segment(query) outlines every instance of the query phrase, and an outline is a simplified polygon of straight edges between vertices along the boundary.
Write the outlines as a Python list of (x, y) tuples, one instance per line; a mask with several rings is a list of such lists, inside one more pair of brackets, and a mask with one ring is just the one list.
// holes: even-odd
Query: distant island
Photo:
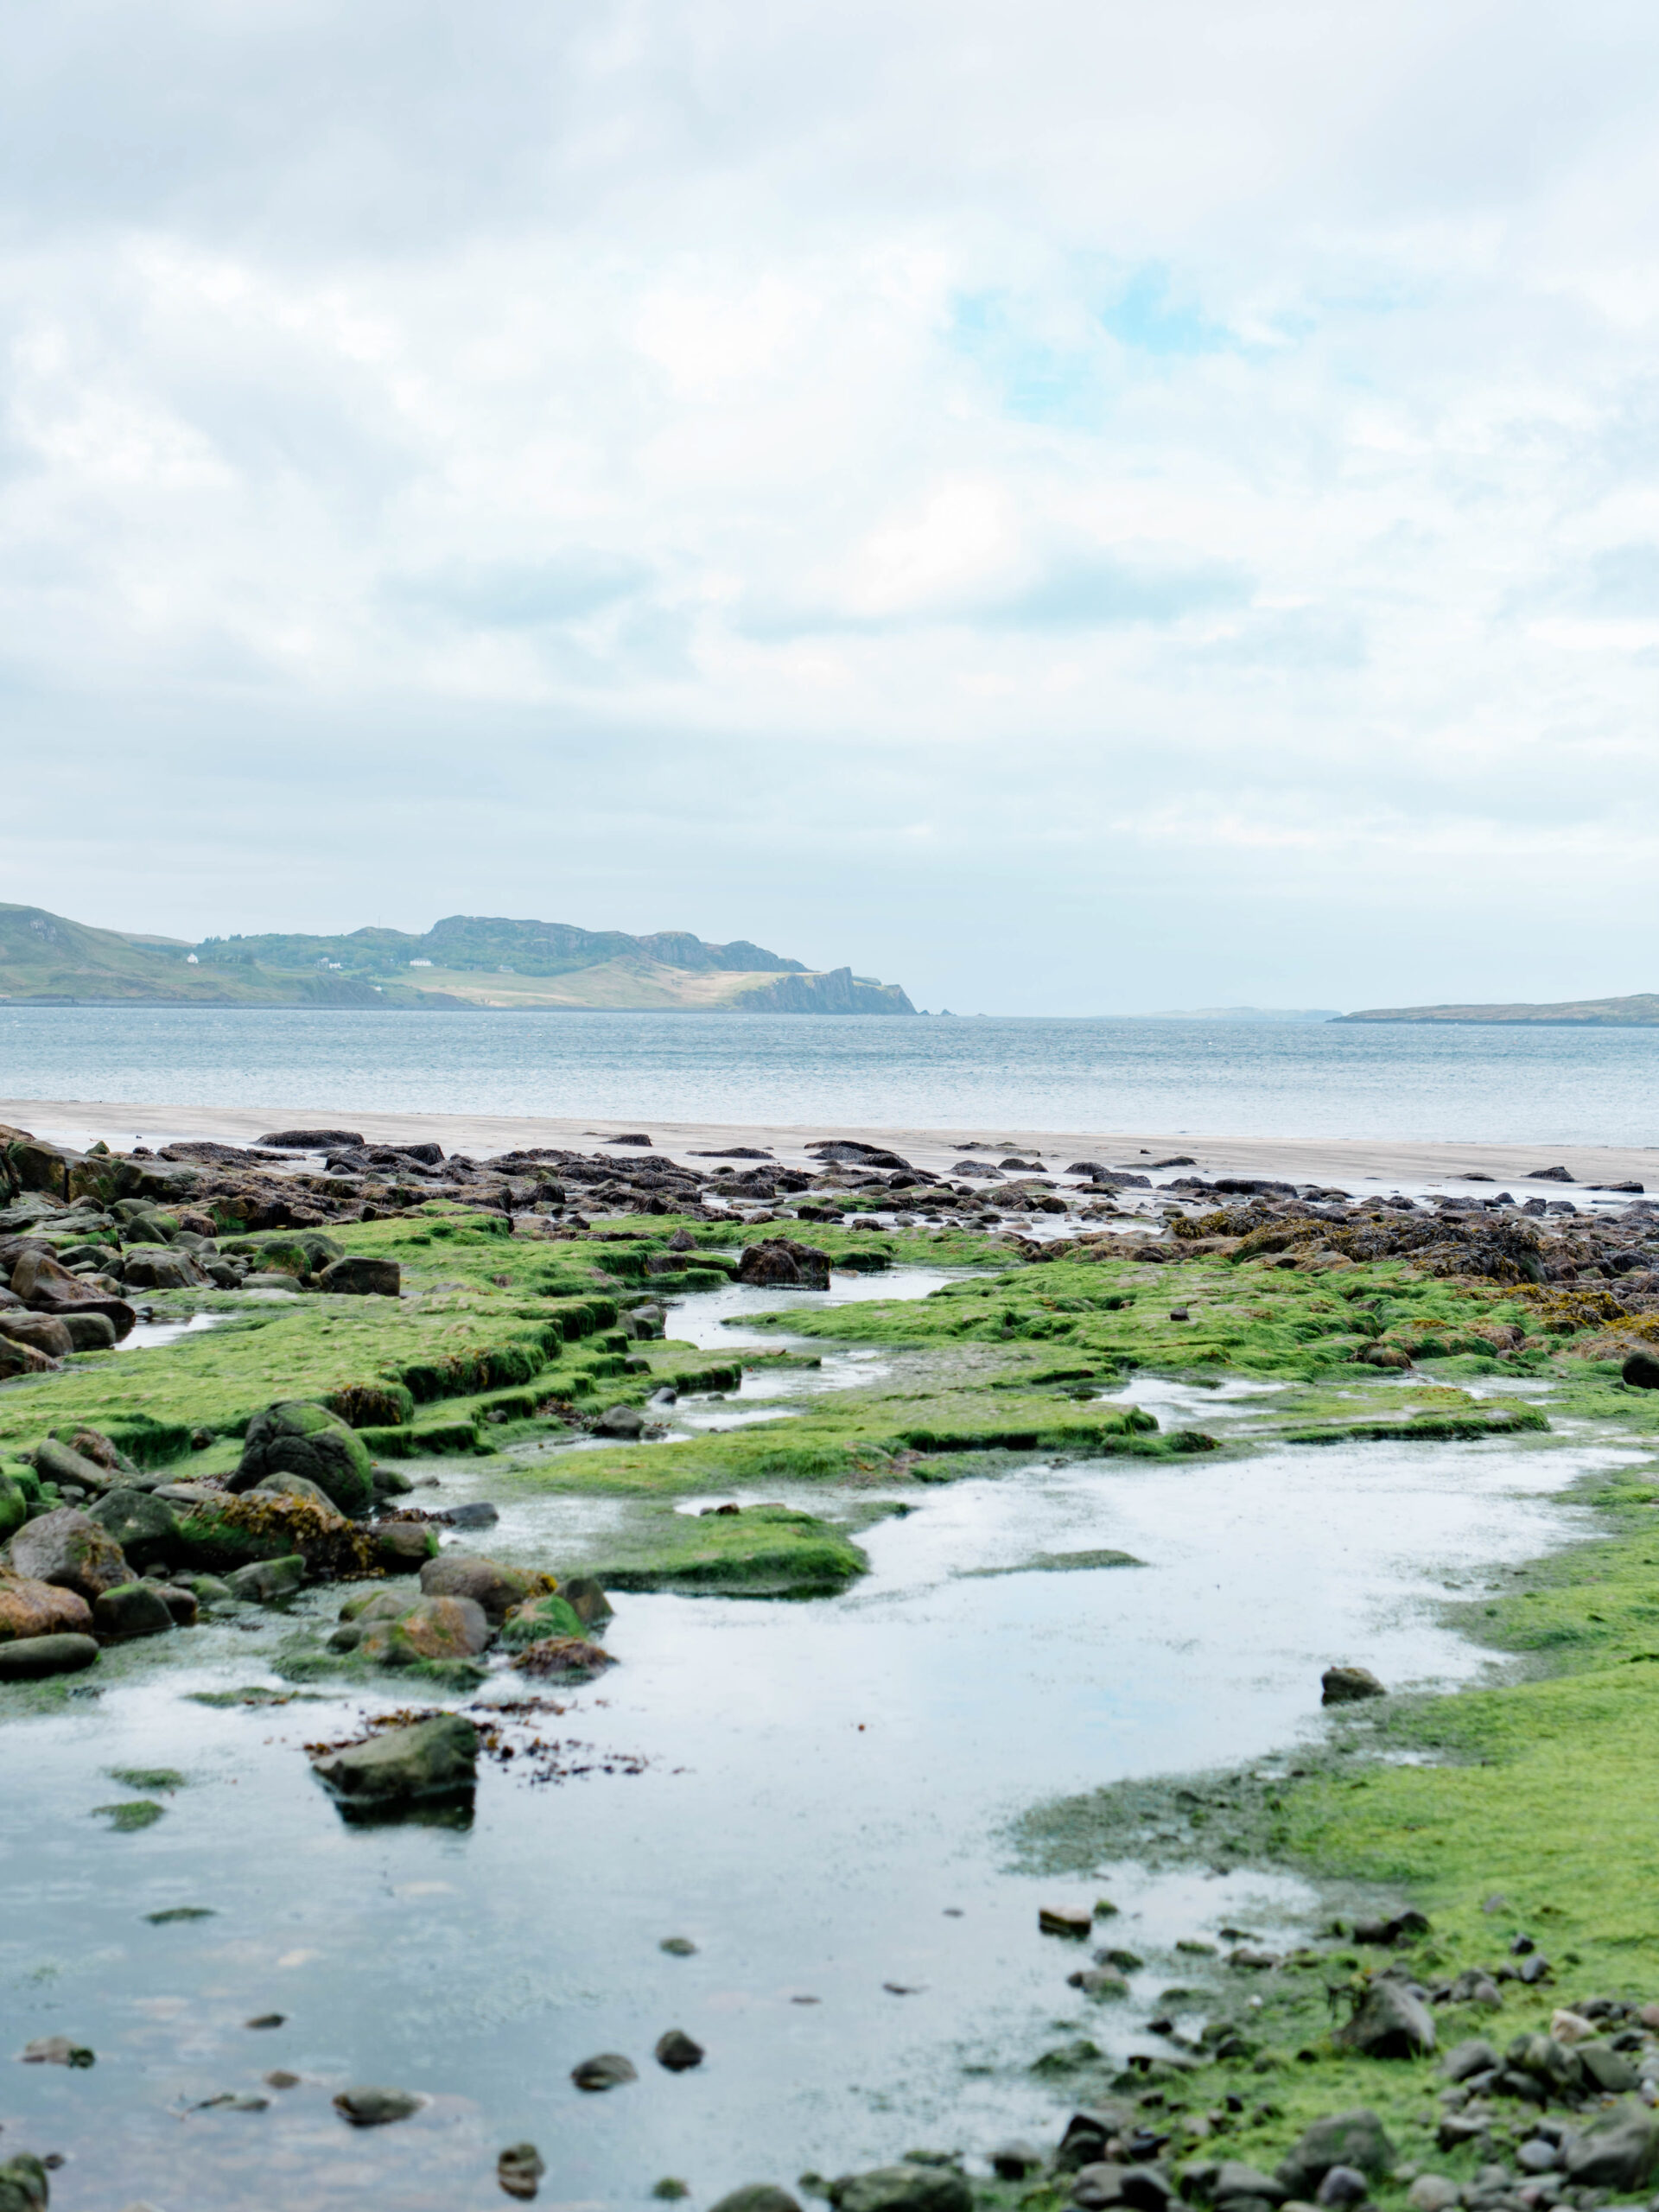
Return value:
[(1338, 1020), (1352, 1023), (1416, 1023), (1595, 1027), (1659, 1027), (1659, 994), (1638, 994), (1621, 997), (1543, 1004), (1532, 1003), (1446, 1005), (1367, 1009), (1333, 1017)]
[(637, 936), (530, 920), (453, 915), (419, 936), (367, 926), (341, 936), (270, 934), (207, 938), (200, 943), (91, 927), (33, 906), (0, 904), (0, 1004), (49, 1005), (144, 1003), (181, 1005), (599, 1010), (686, 1010), (913, 1015), (916, 1010), (901, 987), (853, 975), (849, 967), (817, 971), (746, 941), (711, 945), (684, 931)]

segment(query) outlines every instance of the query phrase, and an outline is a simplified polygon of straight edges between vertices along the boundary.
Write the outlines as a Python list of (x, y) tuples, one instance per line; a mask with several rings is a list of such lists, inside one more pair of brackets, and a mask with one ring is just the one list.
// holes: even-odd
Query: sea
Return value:
[(1345, 1024), (1229, 1018), (870, 1017), (639, 1012), (530, 1012), (0, 1006), (0, 1097), (266, 1108), (330, 1116), (398, 1111), (583, 1118), (621, 1127), (643, 1120), (947, 1129), (994, 1140), (1004, 1131), (1141, 1131), (1169, 1135), (1648, 1145), (1659, 1140), (1659, 1030)]

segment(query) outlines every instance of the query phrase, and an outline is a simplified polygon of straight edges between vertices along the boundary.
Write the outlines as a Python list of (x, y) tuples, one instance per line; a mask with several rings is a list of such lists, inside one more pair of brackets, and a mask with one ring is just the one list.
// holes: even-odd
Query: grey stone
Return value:
[(1581, 2187), (1605, 2189), (1624, 2194), (1649, 2185), (1659, 2165), (1659, 2119), (1643, 2105), (1626, 2101), (1599, 2118), (1564, 2144), (1562, 2162), (1568, 2182)]
[(12, 1538), (10, 1550), (12, 1568), (19, 1575), (73, 1590), (90, 1604), (103, 1591), (130, 1580), (130, 1569), (117, 1541), (90, 1515), (72, 1508), (59, 1508), (29, 1522)]
[(101, 1497), (123, 1482), (120, 1473), (92, 1459), (89, 1456), (54, 1438), (48, 1438), (35, 1447), (33, 1457), (35, 1473), (43, 1479), (55, 1484), (73, 1483)]
[(68, 1333), (73, 1351), (82, 1352), (113, 1350), (118, 1342), (114, 1322), (105, 1313), (94, 1311), (77, 1312), (72, 1308), (65, 1308), (56, 1317)]
[(637, 1439), (645, 1428), (645, 1417), (637, 1407), (617, 1403), (601, 1412), (593, 1424), (593, 1434), (629, 1440)]
[(1363, 2056), (1376, 2057), (1416, 2056), (1435, 2050), (1436, 2029), (1426, 2005), (1400, 1983), (1381, 1979), (1372, 1984), (1355, 2013), (1333, 2037), (1334, 2042)]
[(1580, 2044), (1574, 2052), (1585, 2075), (1602, 2093), (1623, 2094), (1637, 2090), (1640, 2078), (1636, 2068), (1624, 2054), (1599, 2041)]
[(92, 1604), (95, 1631), (107, 1642), (125, 1641), (171, 1631), (175, 1624), (172, 1612), (156, 1585), (138, 1580), (101, 1592)]
[(316, 1483), (303, 1476), (288, 1473), (264, 1476), (253, 1488), (253, 1494), (282, 1495), (300, 1497), (323, 1507), (332, 1513), (338, 1510), (330, 1497)]
[(598, 2093), (638, 2080), (637, 2070), (624, 2055), (614, 2053), (601, 2053), (579, 2063), (571, 2071), (571, 2077), (576, 2087), (585, 2091)]
[(905, 2162), (840, 2178), (831, 2185), (830, 2198), (839, 2212), (971, 2212), (972, 2193), (963, 2176), (952, 2170)]
[(78, 2044), (71, 2037), (60, 2034), (34, 2039), (29, 2043), (19, 2055), (22, 2063), (32, 2064), (59, 2064), (73, 2069), (89, 2069), (95, 2062), (95, 2054), (90, 2048)]
[(320, 1289), (336, 1294), (400, 1296), (401, 1275), (398, 1263), (384, 1259), (352, 1255), (335, 1260), (321, 1270), (317, 1279)]
[(301, 1555), (292, 1554), (276, 1559), (253, 1562), (230, 1573), (226, 1579), (232, 1596), (241, 1600), (265, 1605), (275, 1604), (296, 1594), (303, 1586), (306, 1575), (305, 1561)]
[(1276, 2179), (1240, 2160), (1222, 2161), (1217, 2168), (1208, 2192), (1217, 2205), (1232, 2199), (1248, 2197), (1277, 2206), (1287, 2200), (1287, 2191)]
[(499, 1519), (499, 1509), (490, 1501), (474, 1500), (441, 1510), (433, 1516), (446, 1525), (457, 1529), (473, 1529), (494, 1525)]
[(1370, 2196), (1369, 2178), (1354, 2167), (1337, 2164), (1329, 2170), (1319, 2183), (1315, 2200), (1320, 2207), (1333, 2208), (1333, 2212), (1342, 2212), (1342, 2209), (1363, 2204)]
[(0, 1643), (0, 1681), (29, 1680), (83, 1669), (98, 1661), (99, 1647), (92, 1637), (77, 1633), (60, 1633)]
[(654, 2056), (659, 2064), (668, 2070), (677, 2072), (689, 2070), (700, 2065), (706, 2054), (702, 2047), (678, 2028), (668, 2031), (660, 2037), (654, 2049)]
[(99, 1523), (119, 1547), (132, 1567), (142, 1573), (154, 1567), (168, 1565), (181, 1554), (176, 1516), (167, 1503), (150, 1493), (123, 1485), (108, 1491), (87, 1509), (88, 1517)]
[(335, 2108), (353, 2126), (362, 2127), (382, 2126), (406, 2119), (421, 2108), (423, 2098), (401, 2089), (360, 2084), (340, 2092), (332, 2100)]
[(534, 2144), (526, 2142), (510, 2146), (500, 2153), (497, 2164), (498, 2183), (504, 2192), (515, 2199), (528, 2200), (537, 2196), (539, 2183), (546, 2172), (545, 2164)]
[(354, 1805), (378, 1808), (471, 1790), (476, 1780), (477, 1730), (463, 1715), (450, 1713), (426, 1721), (380, 1731), (365, 1742), (313, 1758), (313, 1771), (340, 1797)]
[(1548, 2094), (1561, 2095), (1577, 2089), (1582, 2080), (1582, 2068), (1578, 2052), (1548, 2036), (1538, 2033), (1516, 2037), (1505, 2055), (1506, 2068), (1539, 2082)]
[(710, 2209), (710, 2212), (803, 2212), (798, 2200), (787, 2191), (772, 2184), (753, 2183), (742, 2186), (722, 2197)]
[(432, 1597), (446, 1596), (468, 1599), (481, 1608), (492, 1625), (499, 1628), (514, 1607), (545, 1588), (544, 1578), (531, 1570), (512, 1567), (486, 1556), (454, 1553), (426, 1561), (418, 1571), (422, 1593)]
[(1411, 2212), (1451, 2212), (1451, 2208), (1459, 2202), (1459, 2186), (1446, 2177), (1433, 2174), (1423, 2174), (1414, 2180), (1408, 2193), (1408, 2202)]
[(1090, 1998), (1099, 2000), (1127, 1997), (1130, 1987), (1123, 1976), (1108, 1968), (1092, 1967), (1077, 1970), (1066, 1978), (1068, 1986), (1077, 1988)]
[(1528, 2174), (1539, 2175), (1554, 2171), (1560, 2162), (1559, 2146), (1541, 2138), (1532, 2138), (1519, 2145), (1516, 2154), (1517, 2164)]
[(1386, 1687), (1367, 1669), (1351, 1665), (1336, 1665), (1325, 1670), (1322, 1676), (1322, 1704), (1328, 1706), (1387, 1695)]
[(54, 1359), (68, 1357), (74, 1349), (73, 1338), (60, 1319), (43, 1313), (19, 1313), (9, 1310), (0, 1313), (0, 1334)]
[(1044, 2155), (1038, 2147), (1022, 2139), (1015, 2139), (998, 2145), (988, 2154), (988, 2161), (998, 2177), (1006, 2180), (1020, 2180), (1040, 2169), (1044, 2162)]
[(1324, 2177), (1335, 2164), (1354, 2166), (1375, 2181), (1389, 2175), (1395, 2163), (1395, 2151), (1376, 2112), (1362, 2107), (1328, 2116), (1311, 2124), (1277, 2168), (1278, 2178), (1293, 2198), (1311, 2199)]
[(1496, 2069), (1501, 2063), (1499, 2055), (1492, 2044), (1482, 2038), (1471, 2038), (1459, 2043), (1446, 2053), (1440, 2069), (1447, 2080), (1454, 2083), (1463, 2082), (1475, 2075)]

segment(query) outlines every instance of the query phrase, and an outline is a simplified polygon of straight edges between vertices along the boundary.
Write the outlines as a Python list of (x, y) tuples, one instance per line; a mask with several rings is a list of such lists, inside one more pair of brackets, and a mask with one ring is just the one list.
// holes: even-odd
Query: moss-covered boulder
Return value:
[(332, 1509), (320, 1507), (310, 1500), (262, 1491), (242, 1495), (201, 1495), (179, 1500), (178, 1527), (183, 1561), (194, 1569), (224, 1574), (258, 1560), (277, 1559), (298, 1554), (313, 1576), (352, 1576), (370, 1573), (373, 1560), (372, 1537)]
[(240, 1463), (226, 1485), (233, 1493), (249, 1491), (270, 1475), (289, 1474), (302, 1477), (322, 1491), (342, 1513), (356, 1518), (368, 1513), (375, 1499), (372, 1465), (368, 1449), (344, 1420), (319, 1403), (289, 1400), (272, 1405), (249, 1422)]
[(103, 1591), (130, 1580), (130, 1570), (120, 1548), (109, 1533), (86, 1513), (62, 1506), (28, 1522), (11, 1540), (10, 1560), (16, 1573), (74, 1591), (91, 1604)]
[(147, 1491), (124, 1486), (109, 1491), (89, 1508), (88, 1516), (98, 1522), (115, 1541), (131, 1566), (141, 1573), (159, 1566), (170, 1566), (182, 1558), (177, 1516), (167, 1503)]
[(547, 1638), (585, 1639), (588, 1626), (570, 1604), (559, 1594), (546, 1593), (517, 1606), (507, 1616), (499, 1634), (503, 1648), (516, 1651)]
[(513, 1608), (549, 1591), (551, 1579), (534, 1570), (515, 1567), (486, 1556), (453, 1554), (433, 1560), (420, 1569), (421, 1589), (426, 1596), (459, 1596), (476, 1603), (494, 1626), (500, 1626)]
[(378, 1605), (370, 1605), (355, 1624), (362, 1630), (355, 1646), (359, 1657), (370, 1663), (395, 1669), (438, 1661), (474, 1658), (487, 1648), (494, 1634), (481, 1608), (469, 1599), (443, 1595), (404, 1601), (386, 1617), (378, 1617)]
[(424, 1722), (383, 1730), (361, 1743), (313, 1755), (315, 1775), (346, 1805), (378, 1809), (430, 1797), (470, 1791), (476, 1779), (477, 1732), (473, 1723), (460, 1714), (445, 1714)]
[(22, 1484), (8, 1474), (0, 1473), (0, 1542), (4, 1542), (23, 1524), (28, 1514), (29, 1499)]

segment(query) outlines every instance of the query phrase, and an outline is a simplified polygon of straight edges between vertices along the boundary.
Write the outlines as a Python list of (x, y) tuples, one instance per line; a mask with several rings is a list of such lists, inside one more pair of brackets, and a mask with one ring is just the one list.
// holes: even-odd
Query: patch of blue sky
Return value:
[(1004, 293), (959, 296), (955, 302), (947, 340), (952, 349), (974, 363), (997, 387), (1002, 410), (1017, 420), (1082, 429), (1098, 428), (1106, 409), (1112, 379), (1108, 364), (1097, 350), (1062, 346), (1021, 329), (1019, 303)]
[(1098, 311), (1102, 326), (1127, 349), (1157, 358), (1190, 357), (1236, 349), (1240, 343), (1236, 333), (1206, 317), (1197, 305), (1173, 291), (1168, 267), (1157, 264), (1146, 265), (1135, 271), (1112, 303)]

